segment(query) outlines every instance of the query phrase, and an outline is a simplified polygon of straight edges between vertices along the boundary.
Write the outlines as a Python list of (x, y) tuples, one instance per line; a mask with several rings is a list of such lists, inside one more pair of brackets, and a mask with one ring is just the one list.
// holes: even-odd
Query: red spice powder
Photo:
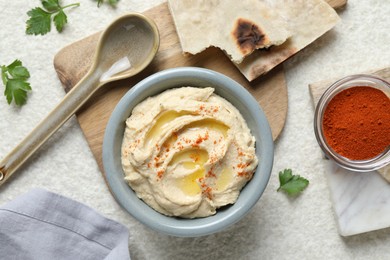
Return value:
[(362, 86), (357, 86), (342, 91), (335, 96), (329, 103), (325, 110), (323, 120), (323, 130), (326, 141), (331, 148), (336, 152), (341, 155), (352, 160), (364, 160), (372, 158), (382, 153), (386, 148), (390, 146), (390, 100), (385, 93), (372, 87)]
[(236, 174), (241, 177), (242, 177), (246, 176), (247, 172), (245, 171), (241, 171)]
[(240, 163), (236, 165), (238, 166), (236, 167), (241, 168), (245, 168), (247, 165), (244, 163)]
[(165, 170), (159, 170), (157, 173), (158, 179), (161, 179), (163, 177), (164, 171)]
[(212, 200), (212, 188), (207, 186), (206, 188), (202, 190), (202, 192), (208, 199)]
[(209, 178), (214, 177), (212, 178), (216, 178), (216, 174), (214, 173), (212, 169), (210, 169), (207, 173), (206, 177), (207, 176)]
[(199, 135), (197, 139), (196, 138), (195, 143), (199, 145), (202, 141), (203, 142), (204, 139)]
[(192, 154), (190, 154), (190, 158), (195, 162), (198, 162), (200, 159), (200, 155), (196, 153)]

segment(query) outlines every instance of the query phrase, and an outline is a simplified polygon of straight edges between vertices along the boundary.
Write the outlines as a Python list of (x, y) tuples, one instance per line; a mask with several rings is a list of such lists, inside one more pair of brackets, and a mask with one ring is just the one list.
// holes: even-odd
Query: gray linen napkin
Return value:
[(130, 259), (128, 248), (128, 238), (129, 234), (127, 228), (120, 224), (104, 217), (85, 205), (70, 199), (42, 189), (33, 189), (27, 193), (0, 207), (0, 259), (84, 259), (113, 259), (117, 260)]

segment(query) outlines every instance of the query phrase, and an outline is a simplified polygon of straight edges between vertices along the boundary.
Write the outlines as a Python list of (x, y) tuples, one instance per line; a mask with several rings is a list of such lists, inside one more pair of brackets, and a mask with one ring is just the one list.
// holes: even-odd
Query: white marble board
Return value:
[[(326, 180), (327, 178), (331, 198), (340, 235), (345, 236), (349, 236), (385, 228), (390, 227), (390, 179), (386, 180), (389, 176), (389, 166), (379, 174), (377, 171), (364, 173), (358, 173), (346, 170), (338, 166), (333, 162), (324, 158), (323, 163), (325, 168)], [(309, 87), (314, 106), (317, 104), (318, 100), (329, 84), (338, 79), (333, 79), (310, 84)], [(369, 73), (379, 76), (388, 81), (390, 80), (390, 68), (386, 68), (380, 70), (370, 71)]]

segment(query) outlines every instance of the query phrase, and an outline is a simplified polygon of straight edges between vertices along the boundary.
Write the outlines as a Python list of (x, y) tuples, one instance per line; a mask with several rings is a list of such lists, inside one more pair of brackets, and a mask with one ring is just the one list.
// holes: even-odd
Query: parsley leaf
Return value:
[(47, 33), (51, 30), (51, 14), (45, 11), (41, 8), (37, 7), (27, 12), (27, 15), (31, 17), (26, 23), (27, 25), (26, 30), (26, 34), (32, 34), (36, 35), (39, 34), (43, 35)]
[(74, 6), (79, 6), (79, 3), (70, 4), (65, 6), (60, 6), (59, 0), (41, 0), (42, 5), (44, 9), (37, 7), (27, 12), (27, 14), (30, 18), (26, 22), (26, 34), (33, 35), (39, 35), (37, 34), (43, 35), (47, 33), (51, 30), (51, 25), (52, 15), (54, 15), (53, 20), (54, 23), (58, 32), (62, 32), (63, 28), (67, 22), (67, 16), (64, 11), (64, 9)]
[[(108, 0), (108, 4), (109, 4), (114, 7), (116, 6), (119, 1), (120, 0)], [(99, 7), (104, 3), (104, 0), (97, 0), (98, 4), (98, 8)]]
[(60, 6), (58, 0), (42, 0), (41, 2), (43, 6), (47, 11), (52, 12), (56, 12)]
[(8, 104), (12, 104), (11, 103), (13, 99), (16, 105), (21, 106), (25, 104), (27, 99), (27, 92), (32, 90), (30, 85), (26, 80), (31, 76), (27, 68), (23, 66), (21, 60), (16, 60), (8, 66), (2, 65), (1, 68), (1, 76), (4, 86), (5, 84), (5, 89), (4, 94), (6, 97)]
[(67, 22), (67, 17), (65, 13), (61, 10), (54, 16), (53, 21), (55, 25), (58, 32), (62, 32), (64, 26)]
[(282, 172), (281, 170), (279, 173), (279, 179), (280, 185), (277, 191), (281, 190), (285, 192), (290, 196), (294, 196), (298, 194), (304, 190), (309, 184), (308, 180), (298, 175), (293, 175), (291, 169), (286, 169)]

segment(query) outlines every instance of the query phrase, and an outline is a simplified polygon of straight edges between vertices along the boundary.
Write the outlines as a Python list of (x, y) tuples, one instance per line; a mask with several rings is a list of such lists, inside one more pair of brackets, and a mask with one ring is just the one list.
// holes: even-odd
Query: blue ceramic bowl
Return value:
[[(222, 74), (206, 69), (191, 67), (181, 67), (159, 72), (148, 77), (137, 84), (127, 92), (117, 105), (112, 114), (105, 131), (103, 146), (103, 163), (107, 181), (114, 196), (121, 206), (140, 222), (153, 229), (166, 234), (183, 237), (194, 237), (206, 235), (218, 232), (235, 223), (245, 216), (260, 198), (268, 183), (272, 168), (274, 155), (272, 136), (268, 122), (258, 103), (246, 89), (236, 82)], [(149, 96), (153, 96), (168, 89), (183, 86), (206, 87), (215, 87), (215, 93), (230, 101), (242, 114), (256, 139), (256, 154), (259, 159), (259, 164), (252, 179), (242, 190), (238, 199), (235, 204), (220, 208), (215, 215), (203, 218), (187, 219), (169, 217), (155, 211), (140, 199), (136, 195), (124, 180), (124, 174), (121, 164), (121, 147), (126, 121), (134, 107)]]

